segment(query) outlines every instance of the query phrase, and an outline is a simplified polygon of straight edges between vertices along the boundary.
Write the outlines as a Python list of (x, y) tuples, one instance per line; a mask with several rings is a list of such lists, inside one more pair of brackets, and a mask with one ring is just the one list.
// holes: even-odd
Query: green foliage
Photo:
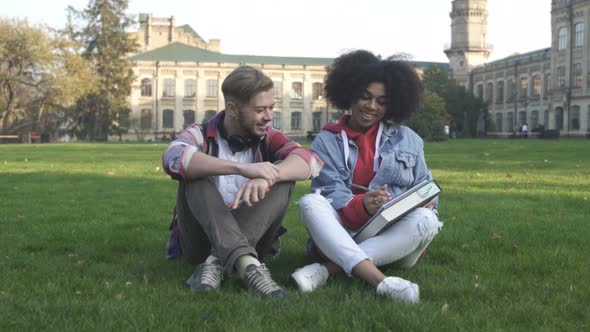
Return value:
[(308, 295), (298, 292), (288, 278), (295, 269), (312, 262), (303, 249), (308, 235), (297, 216), (296, 200), (310, 189), (307, 181), (298, 184), (285, 221), (287, 228), (280, 257), (268, 263), (274, 278), (287, 289), (288, 297), (282, 301), (264, 300), (247, 293), (236, 276), (225, 278), (221, 292), (193, 293), (183, 284), (194, 269), (182, 260), (165, 261), (163, 255), (177, 185), (160, 170), (163, 144), (78, 144), (0, 145), (0, 250), (2, 262), (0, 281), (0, 331), (28, 331), (133, 330), (148, 331), (185, 330), (244, 331), (334, 331), (586, 331), (590, 329), (588, 239), (590, 235), (590, 158), (587, 140), (456, 140), (424, 146), (428, 165), (442, 188), (439, 217), (446, 224), (416, 266), (410, 269), (383, 266), (383, 272), (419, 283), (422, 301), (417, 305), (406, 305), (375, 296), (375, 291), (355, 278), (339, 275), (330, 278), (327, 286)]
[(410, 127), (420, 135), (424, 139), (430, 141), (443, 141), (448, 139), (448, 135), (445, 134), (444, 127), (449, 121), (449, 115), (447, 114), (444, 100), (434, 92), (426, 90), (423, 95), (422, 106), (421, 110), (417, 114), (415, 118), (406, 122), (406, 125)]
[(9, 20), (0, 18), (0, 99), (2, 124), (0, 128), (0, 133), (19, 133), (28, 132), (33, 129), (40, 131), (55, 131), (64, 119), (56, 114), (68, 107), (79, 96), (93, 90), (93, 77), (89, 70), (88, 64), (75, 52), (76, 44), (67, 40), (63, 34), (42, 26), (31, 26), (24, 20)]
[[(476, 97), (470, 92), (465, 90), (465, 88), (459, 85), (453, 80), (449, 79), (447, 69), (441, 66), (431, 66), (424, 71), (423, 78), (423, 83), (426, 89), (436, 93), (444, 99), (446, 105), (446, 109), (450, 117), (451, 124), (463, 137), (475, 137), (485, 133), (485, 127), (488, 117), (488, 105), (480, 98)], [(483, 133), (479, 132), (478, 127), (484, 126)]]
[(68, 28), (72, 33), (73, 37), (79, 40), (84, 47), (83, 56), (91, 62), (98, 79), (96, 92), (88, 94), (79, 100), (75, 108), (76, 116), (76, 133), (78, 137), (92, 141), (105, 141), (110, 133), (120, 135), (128, 129), (118, 125), (119, 114), (129, 112), (128, 101), (134, 76), (132, 69), (132, 64), (127, 55), (136, 51), (137, 45), (133, 39), (126, 32), (134, 22), (125, 12), (128, 6), (128, 0), (90, 0), (86, 8), (80, 11), (70, 8), (70, 14), (81, 21), (82, 27), (78, 29), (71, 24)]

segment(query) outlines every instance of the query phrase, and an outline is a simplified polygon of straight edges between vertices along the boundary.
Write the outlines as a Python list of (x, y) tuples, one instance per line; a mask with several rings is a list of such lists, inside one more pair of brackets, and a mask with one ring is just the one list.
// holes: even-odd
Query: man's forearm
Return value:
[(309, 178), (310, 174), (310, 167), (308, 163), (301, 157), (297, 155), (291, 155), (277, 165), (279, 169), (279, 178), (278, 182), (290, 181), (294, 181), (305, 180)]
[(201, 152), (195, 152), (193, 155), (183, 177), (188, 180), (210, 176), (238, 174), (238, 163), (214, 157)]

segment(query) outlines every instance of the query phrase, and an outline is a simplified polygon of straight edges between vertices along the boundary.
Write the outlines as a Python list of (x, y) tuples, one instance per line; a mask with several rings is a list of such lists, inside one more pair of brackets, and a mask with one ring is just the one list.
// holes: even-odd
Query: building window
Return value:
[(582, 64), (580, 63), (575, 63), (574, 66), (573, 71), (574, 69), (574, 88), (582, 88), (583, 79), (582, 75)]
[(561, 27), (558, 31), (558, 50), (565, 50), (567, 43), (567, 28), (565, 27)]
[(152, 127), (152, 110), (150, 109), (143, 109), (141, 110), (140, 121), (140, 129), (145, 130), (151, 129)]
[(496, 113), (496, 131), (498, 132), (502, 132), (503, 130), (503, 114), (501, 113)]
[(536, 97), (540, 95), (541, 91), (541, 79), (539, 75), (535, 75), (532, 79), (533, 84), (532, 89), (532, 95)]
[(321, 127), (321, 122), (322, 114), (326, 113), (325, 112), (325, 109), (321, 108), (317, 110), (319, 111), (314, 112), (313, 115), (312, 119), (313, 131), (316, 132), (320, 131)]
[(164, 86), (163, 91), (163, 97), (174, 97), (175, 95), (175, 80), (173, 79), (164, 79), (163, 82)]
[(528, 88), (528, 80), (526, 77), (522, 77), (520, 81), (520, 96), (518, 97), (525, 97), (527, 96)]
[(551, 89), (551, 73), (546, 73), (545, 76), (545, 93), (549, 93)]
[(497, 103), (502, 103), (504, 99), (504, 81), (501, 81), (497, 83), (497, 87), (496, 98)]
[(273, 81), (274, 94), (274, 98), (277, 99), (281, 99), (283, 94), (282, 89), (282, 82), (280, 81)]
[(539, 113), (537, 110), (533, 110), (531, 113), (531, 124), (530, 129), (533, 129), (538, 127), (539, 123)]
[(152, 80), (148, 78), (145, 78), (141, 80), (141, 96), (144, 97), (148, 97), (152, 95)]
[(195, 87), (195, 80), (193, 79), (187, 79), (184, 81), (184, 85), (185, 89), (184, 92), (184, 96), (189, 98), (193, 98), (196, 96)]
[(485, 99), (487, 101), (493, 101), (493, 83), (489, 82), (486, 86), (486, 92)]
[(297, 130), (301, 129), (302, 112), (292, 112), (291, 115), (291, 129), (293, 130)]
[(318, 82), (312, 84), (312, 97), (314, 100), (319, 99), (321, 99), (323, 95), (323, 84)]
[(279, 130), (281, 129), (282, 116), (282, 113), (277, 111), (273, 111), (272, 127)]
[(204, 115), (203, 123), (207, 122), (217, 114), (218, 113), (214, 110), (209, 110), (205, 112), (205, 117)]
[(302, 93), (303, 89), (302, 84), (301, 82), (293, 82), (292, 85), (292, 94), (291, 98), (294, 99), (302, 99), (303, 95)]
[(183, 120), (184, 118), (183, 125), (183, 129), (187, 127), (195, 122), (195, 111), (191, 110), (184, 110), (183, 113)]
[(543, 118), (544, 127), (545, 129), (549, 129), (549, 112), (550, 111), (546, 110), (544, 112), (544, 120)]
[(563, 128), (563, 108), (559, 107), (557, 107), (555, 111), (555, 129), (560, 130), (564, 129)]
[(165, 128), (174, 128), (174, 111), (169, 109), (167, 109), (163, 111), (163, 123), (162, 127)]
[(507, 113), (507, 130), (508, 132), (512, 132), (514, 128), (514, 114), (512, 112), (508, 112), (510, 113)]
[(584, 43), (583, 38), (584, 40), (584, 23), (576, 23), (574, 27), (574, 47), (576, 48), (580, 48), (582, 47)]
[(208, 79), (206, 82), (206, 97), (217, 97), (218, 95), (218, 80), (216, 79)]
[(130, 112), (127, 108), (127, 110), (125, 110), (118, 112), (117, 117), (118, 115), (118, 124), (119, 128), (124, 129), (128, 129), (130, 125)]
[(483, 98), (483, 86), (482, 84), (478, 84), (476, 88), (476, 97), (481, 98)]
[(580, 108), (578, 105), (574, 105), (572, 108), (571, 125), (571, 129), (574, 130), (579, 130), (580, 128)]
[(527, 122), (526, 117), (526, 112), (524, 111), (519, 111), (518, 115), (519, 125), (520, 126), (525, 123)]
[(565, 87), (566, 81), (566, 76), (565, 74), (566, 70), (565, 66), (560, 66), (556, 69), (558, 69), (558, 87), (561, 88)]

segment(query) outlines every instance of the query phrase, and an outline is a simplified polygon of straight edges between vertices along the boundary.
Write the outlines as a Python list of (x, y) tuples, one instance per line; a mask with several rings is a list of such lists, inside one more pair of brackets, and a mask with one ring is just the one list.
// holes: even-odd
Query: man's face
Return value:
[(254, 138), (260, 138), (265, 135), (267, 126), (269, 125), (272, 120), (274, 105), (275, 105), (273, 88), (259, 93), (250, 99), (249, 103), (241, 106), (238, 112), (238, 124), (243, 136), (248, 136)]

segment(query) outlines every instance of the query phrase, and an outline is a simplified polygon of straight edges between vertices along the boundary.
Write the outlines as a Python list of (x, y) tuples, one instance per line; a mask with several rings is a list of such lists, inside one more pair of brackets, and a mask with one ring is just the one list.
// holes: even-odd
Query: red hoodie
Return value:
[[(323, 129), (339, 134), (343, 129), (350, 140), (353, 140), (358, 148), (358, 158), (353, 173), (352, 183), (367, 187), (375, 175), (373, 167), (375, 152), (375, 144), (379, 126), (379, 122), (377, 122), (364, 134), (353, 130), (348, 127), (347, 123), (350, 117), (349, 115), (343, 115), (336, 124), (323, 126)], [(352, 188), (353, 198), (344, 208), (337, 210), (344, 225), (352, 229), (356, 229), (364, 225), (371, 217), (367, 212), (363, 203), (365, 192), (356, 188)]]

